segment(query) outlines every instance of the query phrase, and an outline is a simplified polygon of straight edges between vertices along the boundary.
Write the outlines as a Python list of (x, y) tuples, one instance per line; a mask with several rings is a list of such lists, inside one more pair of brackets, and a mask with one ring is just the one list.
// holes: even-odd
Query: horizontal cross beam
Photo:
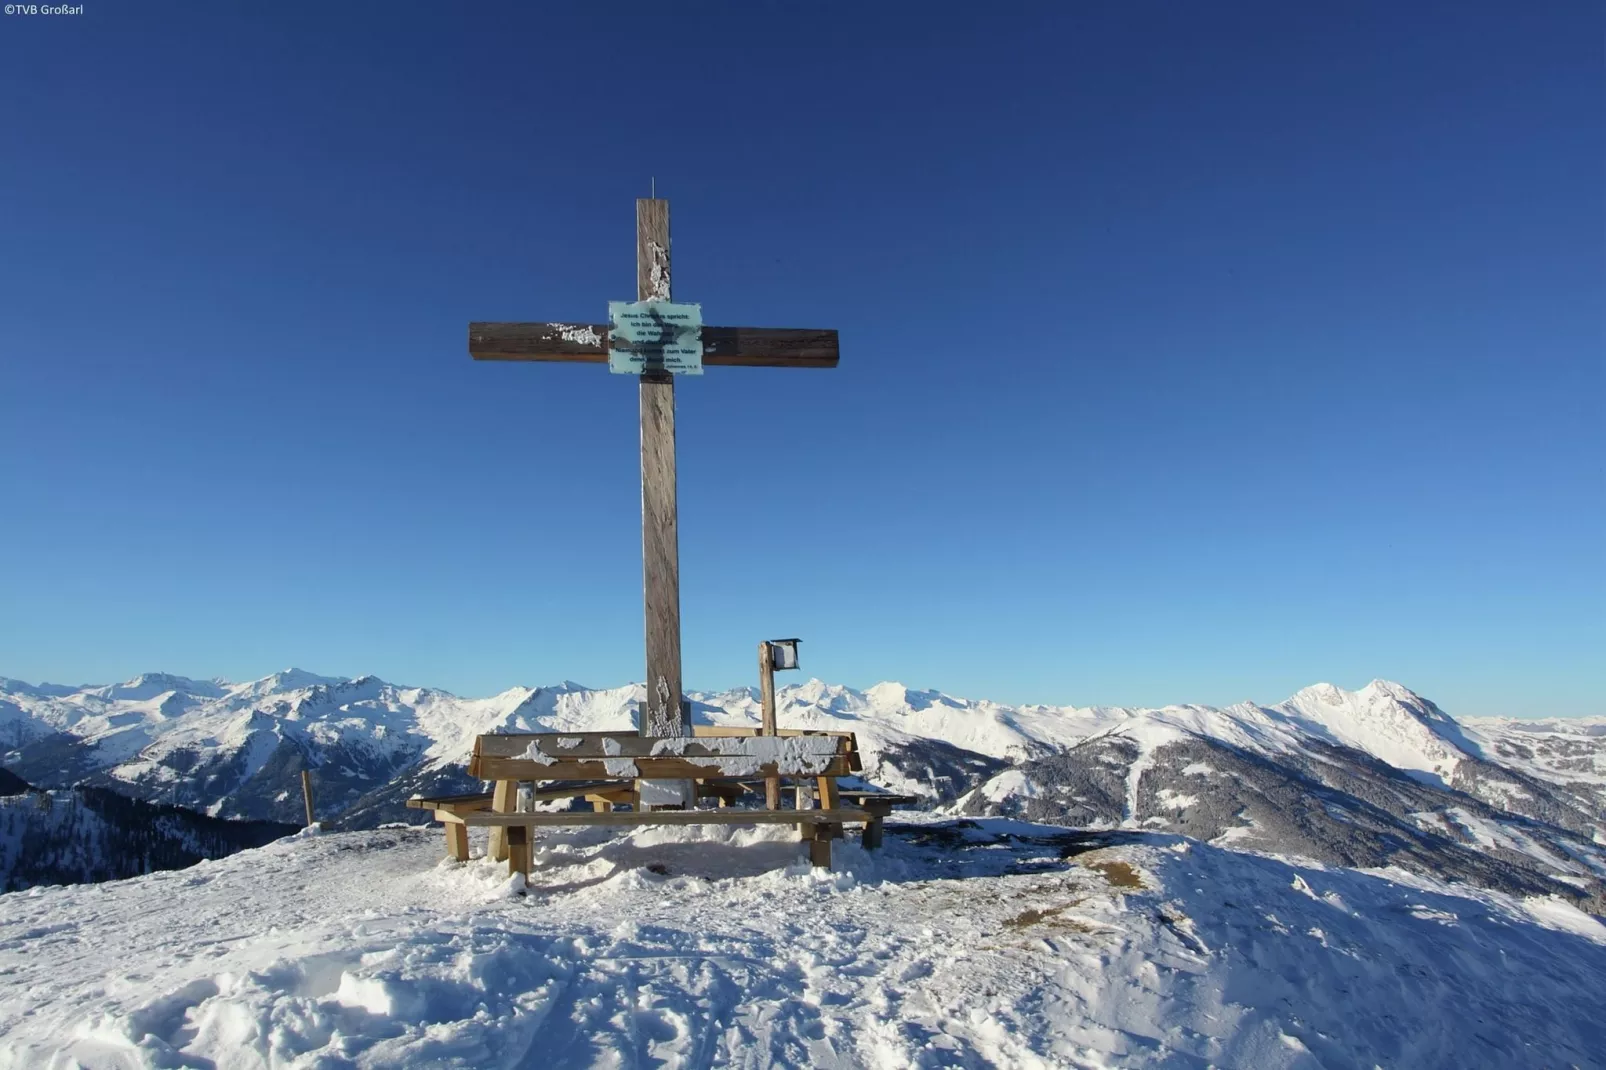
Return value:
[[(609, 325), (605, 324), (473, 322), (469, 328), (469, 354), (477, 360), (607, 363)], [(701, 330), (704, 366), (835, 368), (839, 361), (838, 332), (831, 330), (703, 326)]]

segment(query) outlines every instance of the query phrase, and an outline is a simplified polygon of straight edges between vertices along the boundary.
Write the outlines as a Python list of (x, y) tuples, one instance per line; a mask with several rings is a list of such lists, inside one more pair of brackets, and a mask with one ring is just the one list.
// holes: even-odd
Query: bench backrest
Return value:
[(644, 737), (632, 732), (596, 732), (480, 735), (476, 740), (468, 773), (483, 780), (634, 779), (695, 779), (782, 776), (842, 776), (861, 768), (852, 733), (783, 730), (773, 735), (760, 735), (757, 729), (697, 727), (692, 737)]

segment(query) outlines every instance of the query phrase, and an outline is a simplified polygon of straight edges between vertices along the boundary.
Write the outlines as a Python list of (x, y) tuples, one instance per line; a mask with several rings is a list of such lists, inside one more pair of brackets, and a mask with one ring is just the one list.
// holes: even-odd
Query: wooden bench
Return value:
[[(862, 767), (852, 733), (787, 730), (761, 735), (758, 729), (697, 726), (690, 737), (644, 737), (630, 732), (598, 732), (482, 735), (476, 739), (468, 773), (495, 785), (489, 794), (409, 799), (409, 807), (431, 810), (446, 829), (448, 855), (461, 861), (467, 858), (467, 828), (486, 825), (492, 829), (490, 857), (508, 860), (510, 872), (529, 873), (532, 829), (545, 826), (599, 825), (790, 824), (798, 827), (815, 866), (830, 867), (830, 842), (846, 824), (865, 824), (867, 846), (879, 846), (881, 818), (903, 797), (853, 791), (855, 797), (874, 797), (870, 805), (844, 806), (835, 780)], [(728, 805), (769, 778), (790, 777), (816, 786), (820, 808), (782, 810), (736, 809)], [(583, 799), (593, 801), (593, 812), (516, 813), (518, 783), (571, 781), (533, 791), (532, 800)], [(719, 809), (686, 809), (681, 799), (715, 799)], [(694, 792), (666, 791), (661, 786), (665, 781), (695, 784)], [(654, 809), (653, 798), (675, 797), (669, 809)]]
[(920, 801), (918, 796), (865, 789), (838, 789), (839, 797), (853, 802), (859, 807), (872, 815), (872, 819), (866, 825), (863, 835), (863, 847), (868, 850), (879, 849), (882, 845), (883, 822), (894, 807), (914, 804)]

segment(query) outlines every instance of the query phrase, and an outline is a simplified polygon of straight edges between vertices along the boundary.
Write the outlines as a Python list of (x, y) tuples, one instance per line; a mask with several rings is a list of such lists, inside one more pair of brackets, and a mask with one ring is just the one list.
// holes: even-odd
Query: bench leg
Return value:
[(507, 826), (508, 855), (509, 875), (521, 874), (528, 879), (531, 862), (530, 828), (526, 826)]
[(879, 816), (875, 816), (865, 826), (862, 841), (863, 848), (867, 850), (876, 850), (882, 848), (883, 819)]
[(610, 812), (612, 808), (612, 804), (603, 800), (593, 800), (592, 804), (594, 812), (602, 813), (603, 812)]
[[(493, 793), (492, 810), (498, 813), (510, 813), (515, 811), (517, 785), (515, 781), (500, 780), (495, 782)], [(506, 826), (492, 826), (488, 851), (489, 857), (495, 861), (502, 861), (508, 858), (508, 834)]]
[(448, 857), (459, 862), (466, 862), (469, 858), (468, 826), (460, 822), (448, 821), (444, 825)]
[(831, 837), (829, 829), (823, 824), (814, 824), (813, 829), (813, 836), (808, 840), (811, 865), (816, 868), (831, 869)]
[[(840, 804), (836, 778), (827, 776), (816, 778), (820, 808), (826, 810), (838, 809)], [(831, 838), (842, 838), (843, 832), (840, 824), (832, 823), (824, 827)]]

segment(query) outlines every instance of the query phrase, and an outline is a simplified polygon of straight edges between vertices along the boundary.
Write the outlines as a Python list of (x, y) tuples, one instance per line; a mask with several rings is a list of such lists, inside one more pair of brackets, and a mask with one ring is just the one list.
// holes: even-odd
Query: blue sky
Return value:
[(290, 665), (478, 693), (569, 678), (602, 687), (642, 676), (636, 387), (598, 366), (476, 364), (464, 349), (470, 319), (605, 320), (607, 300), (633, 298), (633, 203), (654, 176), (673, 213), (675, 292), (715, 323), (839, 328), (843, 363), (834, 371), (719, 369), (678, 386), (685, 680), (692, 689), (751, 683), (757, 639), (801, 635), (804, 674), (861, 686), (883, 679), (1006, 701), (1117, 703), (1276, 701), (1309, 682), (1396, 678), (1459, 714), (1606, 714), (1603, 308), (1603, 17), (1597, 4), (689, 5), (670, 14), (626, 5), (93, 4), (79, 17), (0, 18), (0, 295), (0, 673), (33, 680), (105, 681), (152, 669), (247, 678)]

